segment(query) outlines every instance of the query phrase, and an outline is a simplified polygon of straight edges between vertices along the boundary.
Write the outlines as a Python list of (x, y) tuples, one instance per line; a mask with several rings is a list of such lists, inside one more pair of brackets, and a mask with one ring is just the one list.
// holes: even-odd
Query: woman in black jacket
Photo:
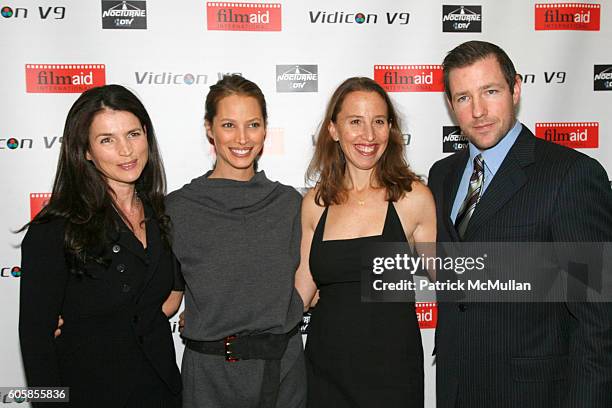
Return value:
[[(134, 94), (119, 85), (109, 85), (88, 90), (79, 97), (68, 113), (52, 195), (48, 204), (30, 223), (22, 245), (22, 265), (19, 330), (23, 360), (28, 386), (47, 387), (57, 386), (70, 387), (70, 403), (60, 406), (85, 407), (179, 407), (181, 384), (170, 326), (166, 315), (174, 312), (181, 298), (181, 283), (175, 280), (177, 265), (169, 244), (169, 220), (164, 211), (165, 176), (151, 121), (143, 105)], [(59, 314), (64, 320), (61, 336), (53, 338)]]

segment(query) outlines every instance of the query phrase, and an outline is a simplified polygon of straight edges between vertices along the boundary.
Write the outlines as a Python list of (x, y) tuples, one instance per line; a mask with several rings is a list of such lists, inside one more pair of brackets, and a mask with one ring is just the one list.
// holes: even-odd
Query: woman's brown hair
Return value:
[(396, 202), (407, 192), (411, 191), (413, 182), (419, 180), (415, 173), (411, 171), (405, 159), (404, 152), (404, 145), (399, 120), (394, 107), (386, 91), (372, 79), (365, 77), (353, 77), (344, 81), (334, 92), (328, 104), (325, 115), (317, 136), (314, 154), (307, 171), (307, 179), (316, 183), (315, 201), (318, 205), (327, 206), (334, 204), (342, 204), (347, 198), (347, 187), (345, 183), (346, 165), (346, 160), (339, 143), (333, 140), (328, 130), (330, 122), (336, 123), (337, 117), (348, 94), (358, 91), (369, 92), (374, 92), (381, 96), (387, 105), (388, 119), (390, 126), (388, 145), (374, 168), (372, 184), (377, 187), (382, 187), (386, 189), (386, 200)]

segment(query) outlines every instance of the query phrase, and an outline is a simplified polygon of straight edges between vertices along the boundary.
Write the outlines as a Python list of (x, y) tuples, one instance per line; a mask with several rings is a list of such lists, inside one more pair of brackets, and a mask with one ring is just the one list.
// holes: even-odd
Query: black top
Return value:
[[(85, 265), (86, 272), (82, 277), (71, 274), (66, 264), (64, 248), (65, 219), (57, 218), (47, 223), (30, 225), (22, 244), (22, 273), (21, 277), (19, 330), (23, 360), (28, 386), (70, 386), (70, 399), (74, 406), (121, 406), (131, 394), (135, 378), (145, 369), (152, 369), (173, 394), (180, 392), (180, 374), (176, 365), (173, 340), (168, 320), (160, 308), (173, 287), (176, 261), (170, 249), (162, 244), (158, 223), (150, 218), (151, 209), (145, 206), (146, 221), (147, 251), (125, 225), (110, 242), (101, 247), (111, 263), (107, 268), (91, 261)], [(64, 319), (61, 336), (54, 340), (54, 332), (60, 314)]]

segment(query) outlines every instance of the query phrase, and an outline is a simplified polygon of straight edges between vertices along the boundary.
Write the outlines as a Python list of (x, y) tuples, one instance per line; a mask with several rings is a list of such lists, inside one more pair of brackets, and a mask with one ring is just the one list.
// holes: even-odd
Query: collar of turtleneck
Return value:
[(251, 213), (267, 205), (275, 196), (275, 190), (281, 185), (277, 182), (270, 181), (266, 176), (264, 171), (258, 171), (249, 181), (241, 181), (219, 178), (209, 178), (212, 170), (193, 180), (176, 193), (187, 200), (195, 202), (208, 208), (223, 212), (230, 212), (242, 214)]

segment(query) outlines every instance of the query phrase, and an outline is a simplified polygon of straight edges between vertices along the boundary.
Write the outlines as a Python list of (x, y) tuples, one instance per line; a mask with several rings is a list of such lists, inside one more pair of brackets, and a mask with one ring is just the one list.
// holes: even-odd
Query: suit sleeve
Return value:
[(61, 381), (54, 339), (54, 332), (56, 328), (61, 310), (68, 274), (64, 255), (63, 232), (63, 222), (52, 221), (45, 224), (35, 224), (30, 226), (22, 244), (22, 273), (20, 281), (19, 333), (23, 362), (28, 386), (61, 386)]
[[(586, 407), (597, 408), (612, 407), (612, 303), (594, 302), (575, 302), (568, 301), (567, 306), (576, 324), (571, 339), (572, 366), (570, 370), (569, 397), (564, 403), (563, 407)], [(598, 162), (588, 157), (581, 157), (574, 164), (567, 174), (557, 198), (557, 208), (553, 216), (552, 228), (553, 242), (607, 242), (609, 246), (612, 241), (612, 193), (606, 172)], [(580, 265), (584, 260), (580, 258), (574, 266)], [(571, 276), (572, 263), (567, 268)], [(602, 273), (611, 273), (608, 269)], [(578, 258), (582, 255), (576, 254)]]

